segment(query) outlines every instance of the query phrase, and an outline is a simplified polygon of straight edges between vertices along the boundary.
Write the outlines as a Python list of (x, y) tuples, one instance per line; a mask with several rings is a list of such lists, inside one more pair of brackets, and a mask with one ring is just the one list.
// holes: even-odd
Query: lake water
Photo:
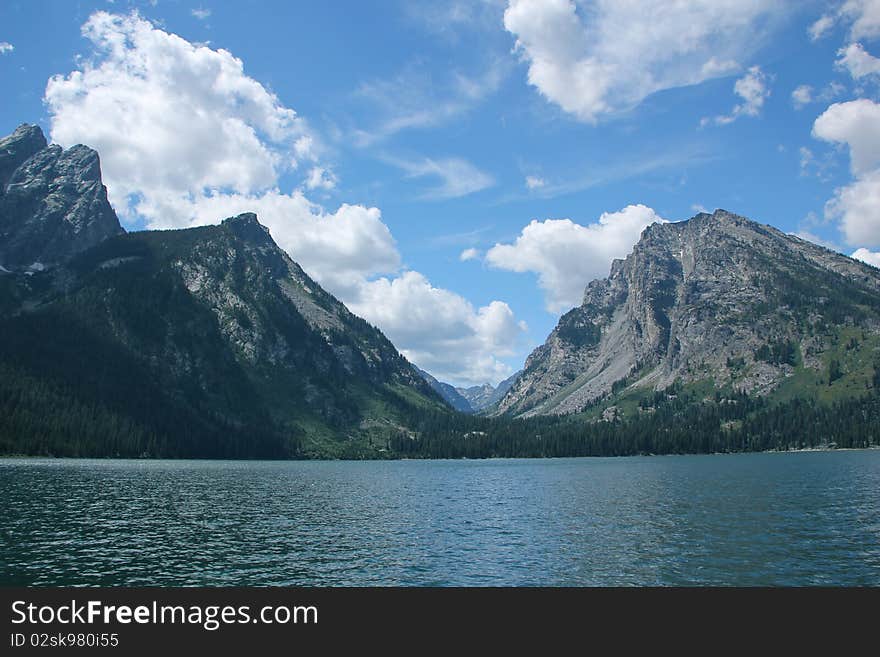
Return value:
[(533, 460), (355, 462), (260, 462), (0, 459), (0, 585), (880, 585), (880, 450), (807, 453)]

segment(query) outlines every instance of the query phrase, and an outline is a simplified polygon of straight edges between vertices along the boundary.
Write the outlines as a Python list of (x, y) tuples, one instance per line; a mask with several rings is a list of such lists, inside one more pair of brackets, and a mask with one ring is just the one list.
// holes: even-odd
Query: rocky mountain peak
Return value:
[(33, 125), (22, 125), (11, 135), (0, 140), (0, 264), (7, 270), (34, 268), (38, 269), (61, 263), (107, 238), (123, 232), (117, 217), (108, 200), (106, 187), (102, 184), (100, 162), (97, 152), (87, 146), (77, 145), (65, 150), (57, 145), (48, 145), (40, 127)]
[(47, 146), (47, 141), (39, 126), (30, 124), (21, 124), (12, 134), (0, 139), (0, 195), (4, 194), (6, 184), (15, 170), (28, 159)]
[(230, 217), (222, 221), (221, 225), (236, 236), (244, 241), (258, 245), (273, 244), (274, 246), (274, 241), (271, 237), (269, 229), (258, 221), (257, 215), (252, 212), (246, 212), (233, 217)]
[(880, 271), (852, 259), (721, 208), (712, 213), (701, 213), (685, 221), (648, 225), (627, 259), (613, 261), (609, 277), (588, 283), (582, 305), (564, 314), (546, 342), (529, 356), (524, 373), (500, 403), (499, 411), (526, 414), (575, 412), (622, 389), (633, 386), (661, 390), (673, 384), (711, 380), (716, 387), (727, 387), (753, 394), (770, 394), (800, 367), (813, 370), (801, 376), (818, 380), (841, 326), (857, 326), (867, 335), (880, 335)]

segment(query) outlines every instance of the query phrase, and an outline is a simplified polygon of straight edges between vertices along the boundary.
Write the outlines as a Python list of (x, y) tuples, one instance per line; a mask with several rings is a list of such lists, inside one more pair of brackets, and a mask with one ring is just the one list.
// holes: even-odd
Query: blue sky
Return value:
[(0, 75), (6, 99), (0, 107), (0, 132), (7, 134), (22, 122), (38, 122), (53, 140), (67, 147), (80, 141), (98, 149), (113, 204), (127, 229), (181, 227), (216, 222), (234, 212), (255, 209), (280, 244), (319, 282), (384, 331), (412, 361), (453, 384), (495, 383), (520, 367), (591, 278), (606, 275), (612, 258), (625, 256), (647, 222), (687, 219), (701, 209), (726, 208), (880, 265), (880, 106), (876, 102), (880, 64), (880, 0), (777, 3), (765, 0), (695, 0), (674, 10), (658, 0), (628, 2), (545, 0), (362, 3), (7, 1), (0, 5)]

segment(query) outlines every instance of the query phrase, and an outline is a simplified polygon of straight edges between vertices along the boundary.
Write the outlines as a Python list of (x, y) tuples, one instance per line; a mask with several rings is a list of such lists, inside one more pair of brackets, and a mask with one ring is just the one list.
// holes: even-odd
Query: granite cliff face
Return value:
[[(787, 381), (835, 379), (830, 358), (845, 332), (851, 341), (851, 352), (872, 359), (880, 326), (880, 270), (767, 226), (719, 209), (713, 214), (700, 213), (688, 221), (650, 225), (626, 259), (613, 261), (609, 277), (589, 283), (580, 306), (564, 314), (546, 342), (528, 357), (523, 373), (500, 402), (496, 412), (523, 415), (573, 413), (624, 390), (643, 389), (663, 390), (672, 385), (709, 381), (716, 389), (733, 389), (759, 395), (769, 395)], [(860, 361), (852, 358), (854, 371)]]
[(0, 140), (0, 266), (9, 271), (27, 269), (38, 270), (56, 265), (112, 236), (123, 232), (116, 215), (108, 201), (106, 187), (102, 184), (99, 158), (97, 152), (80, 144), (65, 151), (58, 145), (49, 146), (39, 126), (24, 124), (11, 135)]

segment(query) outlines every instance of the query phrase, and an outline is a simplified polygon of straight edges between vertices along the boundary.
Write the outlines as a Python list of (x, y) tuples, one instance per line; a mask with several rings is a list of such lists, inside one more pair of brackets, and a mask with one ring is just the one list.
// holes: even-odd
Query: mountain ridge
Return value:
[[(820, 355), (829, 350), (829, 341), (819, 335), (828, 325), (851, 324), (867, 330), (871, 349), (880, 327), (880, 271), (865, 264), (722, 209), (681, 222), (652, 224), (645, 229), (629, 257), (612, 262), (609, 276), (587, 284), (582, 304), (563, 315), (545, 343), (529, 355), (522, 375), (500, 402), (495, 413), (521, 415), (574, 413), (617, 392), (620, 386), (662, 390), (677, 381), (688, 383), (711, 377), (720, 387), (727, 386), (753, 394), (769, 394), (801, 365), (818, 371), (822, 365)], [(761, 349), (790, 344), (789, 362), (763, 356)]]
[[(156, 456), (223, 457), (382, 456), (392, 435), (412, 435), (412, 419), (423, 409), (447, 410), (444, 402), (378, 329), (355, 315), (307, 275), (276, 243), (254, 213), (243, 213), (214, 225), (181, 230), (124, 232), (108, 205), (96, 153), (85, 147), (44, 146), (31, 155), (15, 147), (6, 148), (6, 161), (16, 165), (6, 186), (6, 196), (18, 194), (15, 185), (26, 187), (28, 203), (4, 204), (2, 251), (10, 265), (0, 277), (0, 371), (0, 452), (80, 456)], [(21, 129), (15, 139), (32, 150), (40, 146), (35, 130)], [(75, 228), (83, 240), (53, 251), (57, 238)], [(25, 230), (35, 224), (52, 230)]]
[(208, 226), (180, 230), (124, 232), (107, 200), (97, 153), (84, 146), (50, 147), (37, 127), (25, 125), (0, 142), (0, 414), (0, 453), (75, 456), (226, 458), (344, 458), (616, 455), (875, 445), (880, 393), (880, 270), (724, 210), (699, 214), (687, 221), (649, 225), (627, 258), (613, 261), (609, 276), (587, 284), (582, 304), (564, 314), (546, 342), (529, 356), (524, 369), (500, 384), (454, 388), (411, 365), (377, 328), (355, 315), (316, 282), (277, 245), (254, 213), (243, 213)]

